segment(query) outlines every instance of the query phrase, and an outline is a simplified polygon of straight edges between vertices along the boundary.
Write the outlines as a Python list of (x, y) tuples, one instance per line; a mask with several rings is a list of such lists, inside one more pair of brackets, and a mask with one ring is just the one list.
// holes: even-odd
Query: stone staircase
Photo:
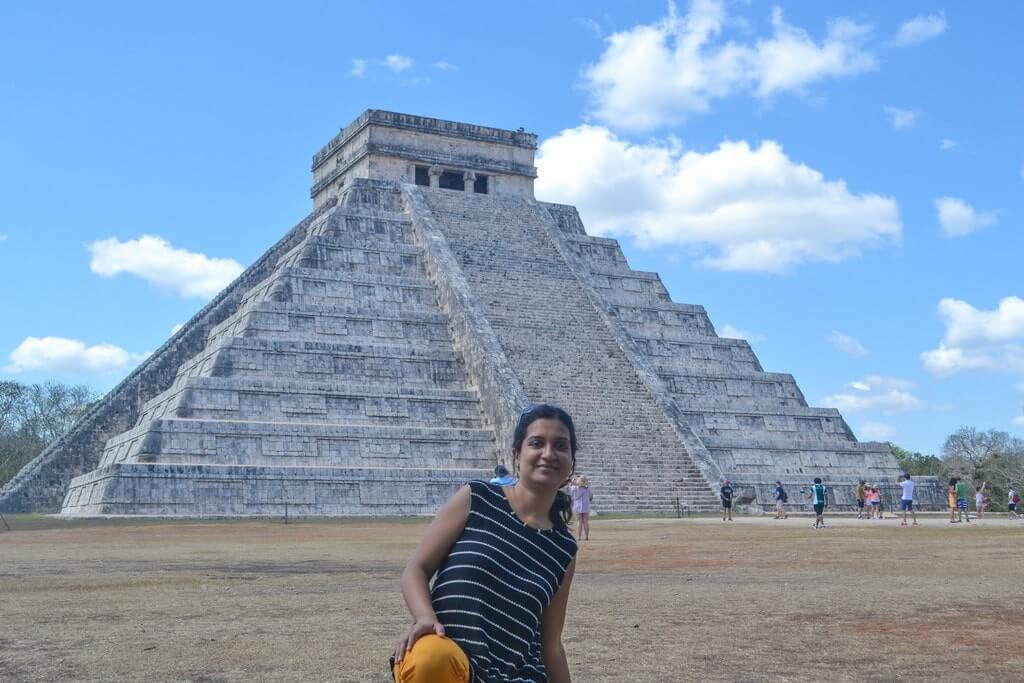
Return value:
[(574, 207), (544, 204), (566, 249), (574, 255), (581, 276), (602, 301), (603, 306), (638, 351), (637, 361), (652, 369), (680, 412), (679, 418), (695, 434), (725, 476), (730, 477), (743, 500), (765, 506), (772, 505), (775, 482), (778, 478), (791, 490), (807, 484), (813, 476), (824, 475), (833, 486), (837, 504), (851, 504), (854, 483), (863, 478), (880, 482), (894, 482), (900, 472), (886, 444), (858, 442), (838, 410), (809, 407), (794, 378), (789, 374), (765, 372), (746, 340), (719, 338), (703, 306), (674, 303), (657, 274), (631, 270), (616, 241), (587, 235)]
[(462, 482), (487, 476), (497, 459), (494, 432), (482, 424), (479, 396), (467, 380), (463, 362), (454, 349), (445, 314), (440, 311), (407, 215), (402, 212), (398, 186), (357, 185), (334, 210), (324, 213), (309, 228), (304, 239), (280, 257), (272, 274), (245, 294), (235, 312), (210, 330), (205, 349), (181, 364), (171, 386), (144, 404), (137, 425), (107, 441), (99, 468), (73, 481), (62, 510), (67, 515), (283, 515), (388, 515), (432, 513)]
[(671, 512), (675, 498), (681, 498), (697, 510), (716, 509), (718, 504), (710, 486), (688, 454), (687, 450), (548, 236), (538, 204), (529, 199), (455, 193), (446, 190), (417, 188), (422, 194), (516, 374), (531, 401), (560, 404), (573, 415), (580, 437), (577, 470), (591, 477), (597, 510)]

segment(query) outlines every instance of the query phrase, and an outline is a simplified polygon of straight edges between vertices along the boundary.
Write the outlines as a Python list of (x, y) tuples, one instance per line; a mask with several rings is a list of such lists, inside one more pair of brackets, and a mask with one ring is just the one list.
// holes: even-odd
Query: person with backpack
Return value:
[(1021, 500), (1021, 496), (1014, 488), (1010, 487), (1008, 491), (1008, 519), (1014, 519), (1018, 516), (1016, 511), (1017, 507)]
[(823, 516), (823, 511), (827, 504), (827, 488), (822, 482), (821, 477), (815, 477), (813, 486), (807, 493), (807, 498), (812, 501), (812, 504), (816, 517), (812, 527), (817, 528), (825, 528)]
[(785, 519), (789, 516), (785, 512), (785, 505), (788, 501), (788, 496), (780, 481), (776, 481), (775, 495), (776, 509), (776, 514), (775, 519)]
[(723, 521), (726, 521), (728, 516), (728, 521), (732, 521), (731, 511), (734, 492), (734, 490), (729, 479), (725, 479), (720, 489), (720, 496), (723, 512)]

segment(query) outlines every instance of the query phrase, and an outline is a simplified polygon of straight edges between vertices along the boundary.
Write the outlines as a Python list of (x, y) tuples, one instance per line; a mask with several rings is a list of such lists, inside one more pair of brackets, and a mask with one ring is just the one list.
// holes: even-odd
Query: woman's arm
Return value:
[(429, 581), (444, 561), (449, 551), (464, 530), (471, 506), (471, 493), (468, 485), (459, 489), (438, 512), (408, 562), (401, 576), (401, 588), (404, 600), (415, 622), (396, 643), (395, 660), (399, 663), (420, 636), (433, 632), (440, 636), (444, 636), (444, 628), (437, 620), (430, 598)]
[(567, 569), (560, 585), (552, 600), (542, 615), (541, 632), (541, 642), (542, 658), (547, 670), (549, 683), (572, 683), (565, 651), (561, 641), (561, 636), (566, 614), (569, 593), (575, 569), (576, 563), (575, 557)]

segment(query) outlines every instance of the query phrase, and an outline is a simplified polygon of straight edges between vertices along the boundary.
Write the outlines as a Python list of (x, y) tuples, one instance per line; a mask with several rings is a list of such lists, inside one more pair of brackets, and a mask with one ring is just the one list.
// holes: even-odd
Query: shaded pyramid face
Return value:
[(469, 387), (461, 359), (454, 351), (446, 317), (440, 310), (409, 220), (398, 204), (399, 191), (395, 189), (352, 193), (346, 203), (322, 214), (308, 229), (304, 240), (280, 258), (272, 275), (245, 294), (236, 312), (211, 329), (204, 350), (181, 365), (171, 387), (145, 403), (137, 426), (108, 440), (98, 469), (75, 480), (64, 501), (65, 514), (256, 515), (294, 515), (420, 514), (432, 511), (466, 480), (487, 475), (497, 458), (493, 431), (482, 427), (478, 394)]

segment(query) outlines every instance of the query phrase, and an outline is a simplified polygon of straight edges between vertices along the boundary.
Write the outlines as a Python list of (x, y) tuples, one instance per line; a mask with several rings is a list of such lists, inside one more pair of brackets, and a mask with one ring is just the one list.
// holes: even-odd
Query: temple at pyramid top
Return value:
[(314, 155), (312, 164), (313, 180), (311, 195), (316, 209), (340, 195), (358, 178), (389, 181), (484, 194), (529, 197), (534, 197), (536, 135), (522, 130), (515, 131), (386, 111), (371, 109), (364, 112)]

